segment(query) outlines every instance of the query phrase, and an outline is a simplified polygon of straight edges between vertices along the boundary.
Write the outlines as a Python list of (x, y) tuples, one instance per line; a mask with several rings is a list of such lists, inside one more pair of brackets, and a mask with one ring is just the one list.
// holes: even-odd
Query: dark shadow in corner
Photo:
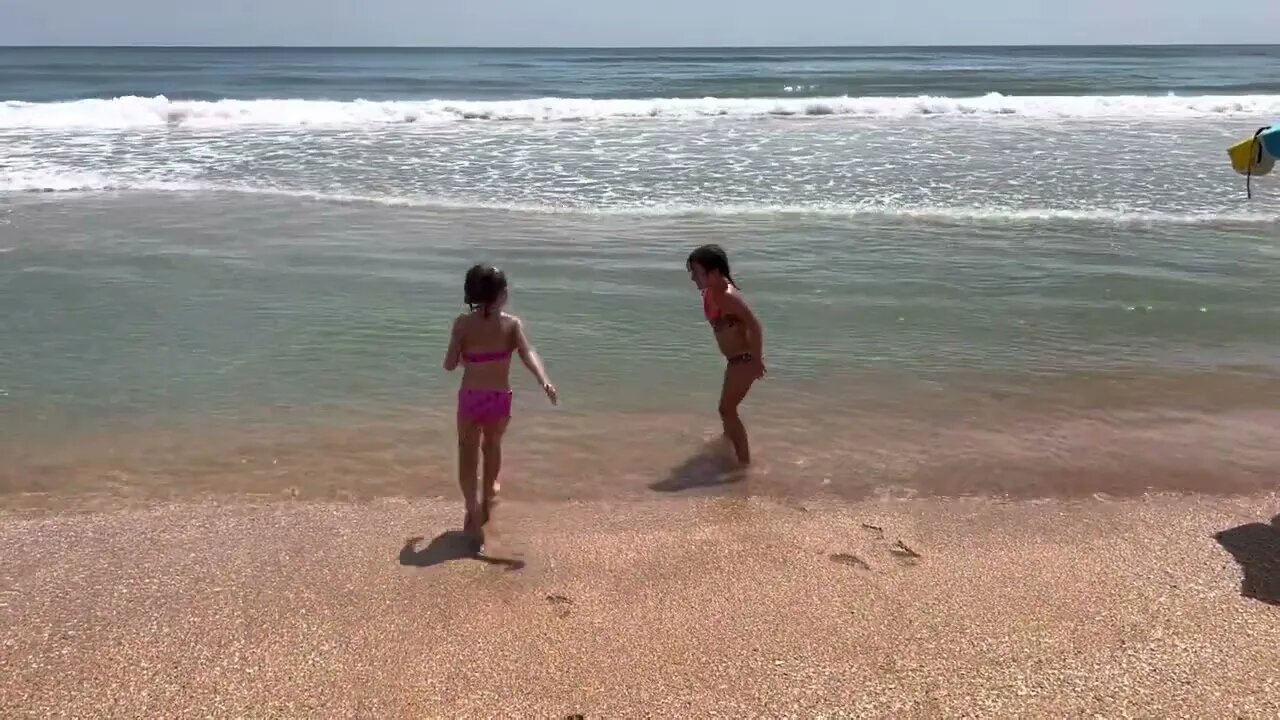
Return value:
[(1216, 533), (1214, 537), (1222, 547), (1230, 553), (1241, 567), (1243, 574), (1241, 589), (1242, 596), (1273, 605), (1280, 605), (1280, 514), (1271, 519), (1270, 524), (1260, 522), (1243, 525)]
[(649, 485), (650, 489), (659, 492), (676, 492), (698, 488), (714, 487), (736, 483), (745, 479), (747, 471), (729, 457), (726, 441), (721, 438), (707, 443), (682, 463), (671, 470), (665, 478)]
[(486, 555), (482, 552), (477, 552), (474, 541), (462, 531), (452, 530), (443, 533), (435, 538), (426, 546), (420, 550), (416, 548), (424, 538), (414, 537), (407, 539), (399, 554), (399, 563), (404, 566), (421, 567), (430, 567), (458, 560), (477, 560), (486, 564), (499, 566), (508, 571), (516, 571), (524, 568), (526, 563), (520, 560), (501, 558)]

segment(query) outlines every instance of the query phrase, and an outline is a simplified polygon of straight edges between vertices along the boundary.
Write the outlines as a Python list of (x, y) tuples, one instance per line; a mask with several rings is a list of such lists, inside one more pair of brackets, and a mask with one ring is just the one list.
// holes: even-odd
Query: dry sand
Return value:
[(798, 506), (735, 497), (617, 503), (504, 505), (488, 562), (461, 558), (446, 530), (457, 524), (456, 506), (432, 501), (380, 501), (370, 504), (183, 504), (143, 510), (38, 517), (0, 516), (0, 717), (704, 717), (896, 717), (1015, 716), (1280, 717), (1280, 523), (1277, 496), (1229, 498), (1183, 496), (1114, 501), (917, 500)]

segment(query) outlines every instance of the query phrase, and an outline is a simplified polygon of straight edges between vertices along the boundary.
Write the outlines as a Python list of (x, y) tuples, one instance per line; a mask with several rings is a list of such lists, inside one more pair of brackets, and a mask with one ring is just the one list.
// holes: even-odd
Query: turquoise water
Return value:
[(507, 49), (313, 48), (0, 48), (0, 98), (40, 102), (139, 95), (201, 100), (272, 98), (401, 100), (408, 99), (500, 100), (546, 97), (579, 98), (774, 98), (780, 95), (876, 97), (930, 95), (960, 97), (986, 94), (1078, 96), (1126, 94), (1151, 95), (1275, 94), (1280, 88), (1280, 46), (1124, 46), (1116, 47), (800, 48)]
[(452, 384), (438, 368), (449, 320), (461, 309), (461, 274), (477, 259), (501, 263), (513, 278), (513, 309), (525, 316), (566, 402), (554, 413), (522, 393), (513, 451), (533, 498), (643, 492), (715, 433), (720, 364), (682, 262), (691, 247), (721, 242), (767, 327), (770, 377), (749, 399), (749, 420), (764, 450), (757, 492), (1140, 492), (1150, 488), (1241, 489), (1274, 483), (1280, 344), (1280, 200), (1269, 177), (1248, 203), (1223, 149), (1280, 114), (1276, 48), (984, 48), (955, 50), (425, 51), (0, 49), (0, 358), (0, 445), (12, 459), (3, 476), (9, 498), (97, 492), (149, 495), (215, 490), (331, 495), (449, 493)]

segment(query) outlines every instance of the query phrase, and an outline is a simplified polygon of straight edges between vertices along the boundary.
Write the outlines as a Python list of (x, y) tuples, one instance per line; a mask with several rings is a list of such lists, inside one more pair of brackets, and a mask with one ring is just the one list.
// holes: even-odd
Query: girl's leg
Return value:
[(477, 502), (477, 474), (481, 434), (481, 428), (473, 422), (459, 418), (458, 423), (458, 464), (459, 482), (464, 499), (466, 512), (463, 531), (473, 535), (479, 531), (479, 506)]
[(742, 465), (750, 465), (750, 452), (747, 432), (739, 414), (739, 407), (756, 379), (750, 366), (746, 364), (730, 364), (726, 367), (719, 409), (726, 435), (733, 445), (737, 458)]
[(481, 508), (480, 521), (482, 525), (488, 522), (500, 488), (498, 478), (501, 469), (502, 455), (501, 442), (507, 428), (509, 420), (505, 418), (484, 427), (481, 442), (481, 450), (483, 457), (483, 496)]

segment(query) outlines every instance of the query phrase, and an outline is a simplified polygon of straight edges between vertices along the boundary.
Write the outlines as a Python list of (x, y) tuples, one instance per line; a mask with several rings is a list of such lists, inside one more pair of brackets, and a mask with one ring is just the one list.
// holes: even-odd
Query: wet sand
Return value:
[(510, 502), (502, 506), (487, 560), (465, 558), (450, 531), (459, 520), (455, 503), (387, 499), (366, 503), (189, 503), (98, 513), (0, 517), (0, 717), (612, 717), (806, 716), (856, 717), (1051, 716), (1276, 717), (1280, 708), (1280, 548), (1280, 497), (1157, 496), (1118, 500), (869, 500), (851, 503), (764, 500), (731, 493), (714, 497), (579, 503)]
[[(1086, 498), (1098, 493), (1127, 498), (1162, 492), (1243, 495), (1273, 491), (1280, 476), (1280, 377), (1224, 374), (1081, 378), (1038, 382), (1015, 393), (981, 384), (959, 387), (916, 383), (912, 391), (857, 383), (794, 396), (767, 382), (750, 399), (745, 412), (756, 460), (752, 493), (782, 501), (826, 498), (856, 503), (888, 492), (907, 499), (970, 496)], [(159, 417), (122, 426), (107, 422), (87, 432), (66, 432), (58, 422), (48, 427), (15, 416), (7, 425), (0, 407), (0, 511), (96, 511), (216, 498), (356, 502), (398, 497), (457, 498), (454, 407), (427, 406), (377, 414), (297, 409), (263, 422), (202, 418), (172, 424)], [(728, 454), (712, 397), (696, 410), (594, 412), (550, 405), (523, 394), (503, 451), (508, 498), (528, 502), (645, 500), (668, 491), (684, 491), (718, 475)]]

